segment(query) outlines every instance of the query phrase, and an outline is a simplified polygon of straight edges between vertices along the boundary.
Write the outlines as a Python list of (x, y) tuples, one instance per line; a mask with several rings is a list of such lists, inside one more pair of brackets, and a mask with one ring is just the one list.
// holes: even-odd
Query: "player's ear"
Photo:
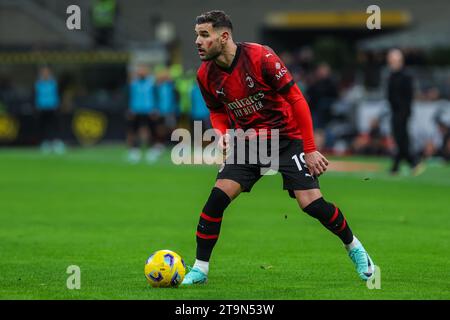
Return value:
[(224, 44), (230, 39), (231, 35), (229, 31), (225, 30), (221, 33), (221, 43)]

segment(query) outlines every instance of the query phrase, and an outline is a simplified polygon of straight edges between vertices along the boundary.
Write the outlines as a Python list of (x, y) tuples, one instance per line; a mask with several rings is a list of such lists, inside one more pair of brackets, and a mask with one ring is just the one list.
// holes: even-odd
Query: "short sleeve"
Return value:
[(197, 81), (202, 95), (208, 108), (213, 110), (220, 109), (224, 106), (223, 105), (222, 102), (221, 102), (205, 88), (197, 76)]
[(271, 86), (274, 90), (279, 91), (284, 90), (293, 85), (294, 83), (292, 76), (282, 61), (277, 55), (271, 48), (267, 46), (263, 46), (261, 61), (262, 75), (267, 84)]

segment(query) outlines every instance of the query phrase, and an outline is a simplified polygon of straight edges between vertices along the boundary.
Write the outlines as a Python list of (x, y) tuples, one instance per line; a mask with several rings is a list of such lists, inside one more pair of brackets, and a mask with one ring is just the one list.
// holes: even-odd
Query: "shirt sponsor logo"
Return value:
[(235, 99), (233, 102), (227, 103), (228, 108), (233, 112), (236, 117), (241, 117), (246, 116), (255, 112), (259, 110), (264, 106), (260, 100), (264, 98), (264, 94), (261, 90), (260, 92), (242, 99)]
[(287, 68), (284, 67), (279, 70), (281, 71), (278, 71), (275, 75), (277, 80), (280, 80), (287, 72)]

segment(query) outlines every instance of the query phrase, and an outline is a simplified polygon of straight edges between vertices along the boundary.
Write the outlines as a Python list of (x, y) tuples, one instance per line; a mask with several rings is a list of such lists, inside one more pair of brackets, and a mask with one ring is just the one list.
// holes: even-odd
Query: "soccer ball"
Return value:
[(144, 271), (147, 280), (152, 287), (177, 287), (184, 279), (186, 268), (184, 261), (178, 254), (170, 250), (160, 250), (153, 253), (147, 260), (145, 264)]

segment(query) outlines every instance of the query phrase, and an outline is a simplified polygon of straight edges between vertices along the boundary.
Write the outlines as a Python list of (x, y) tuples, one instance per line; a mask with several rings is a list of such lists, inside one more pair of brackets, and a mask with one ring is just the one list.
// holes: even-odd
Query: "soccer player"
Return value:
[[(279, 171), (283, 176), (284, 189), (288, 190), (291, 197), (295, 198), (304, 212), (319, 220), (321, 224), (340, 238), (356, 268), (358, 275), (364, 280), (369, 279), (374, 272), (374, 264), (359, 240), (354, 236), (344, 216), (338, 207), (324, 199), (321, 193), (317, 177), (327, 170), (328, 161), (316, 148), (313, 137), (313, 127), (309, 107), (291, 75), (274, 51), (268, 47), (254, 43), (234, 43), (232, 36), (233, 27), (229, 17), (222, 11), (211, 11), (197, 17), (195, 29), (197, 37), (195, 43), (202, 63), (197, 74), (197, 79), (204, 98), (210, 111), (210, 116), (213, 127), (220, 132), (219, 146), (226, 152), (230, 149), (230, 136), (226, 129), (239, 128), (244, 130), (253, 129), (257, 131), (275, 129), (279, 130)], [(251, 188), (261, 177), (260, 166), (248, 163), (226, 163), (219, 171), (216, 182), (201, 213), (196, 233), (197, 247), (195, 264), (183, 281), (183, 285), (201, 284), (207, 281), (210, 256), (219, 236), (223, 213), (232, 200), (236, 199), (241, 192), (250, 192)]]

